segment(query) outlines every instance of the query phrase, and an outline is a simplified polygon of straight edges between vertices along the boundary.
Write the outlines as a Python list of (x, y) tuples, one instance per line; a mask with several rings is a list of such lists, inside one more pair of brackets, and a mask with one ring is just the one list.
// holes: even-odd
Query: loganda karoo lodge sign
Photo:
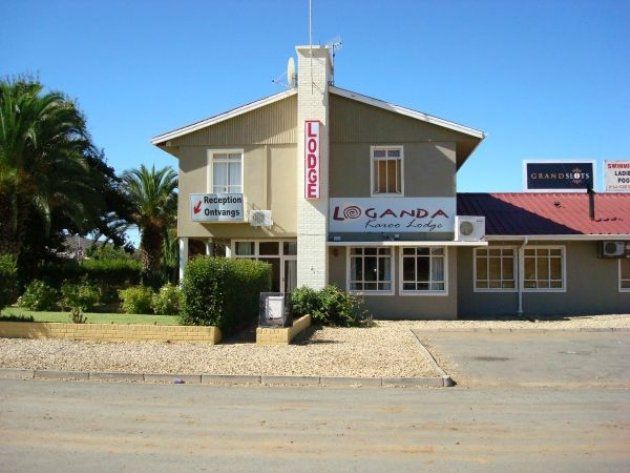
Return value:
[(353, 232), (392, 232), (396, 233), (409, 232), (437, 233), (454, 231), (454, 219), (456, 212), (456, 201), (454, 197), (430, 197), (425, 198), (336, 198), (330, 199), (329, 223), (329, 231), (334, 233)]
[(213, 193), (211, 194), (190, 194), (191, 219), (195, 222), (243, 222), (245, 219), (243, 200), (243, 193)]
[(544, 191), (556, 190), (569, 191), (581, 191), (594, 188), (594, 162), (590, 161), (561, 162), (524, 161), (524, 179), (525, 189), (531, 191), (541, 190)]

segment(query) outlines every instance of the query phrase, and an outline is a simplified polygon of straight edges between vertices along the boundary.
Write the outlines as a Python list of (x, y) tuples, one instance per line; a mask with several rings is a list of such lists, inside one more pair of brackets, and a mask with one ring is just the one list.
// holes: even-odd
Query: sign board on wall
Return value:
[(305, 197), (308, 200), (312, 200), (319, 199), (320, 193), (320, 121), (306, 121), (305, 124), (304, 144), (305, 150), (305, 173), (304, 177)]
[(243, 193), (213, 193), (211, 194), (190, 194), (190, 204), (192, 221), (197, 222), (243, 222), (245, 219), (243, 197)]
[(594, 173), (595, 165), (593, 161), (524, 161), (524, 186), (527, 191), (551, 191), (556, 190), (565, 191), (582, 191), (594, 187)]
[(429, 197), (425, 198), (330, 198), (329, 231), (333, 233), (354, 232), (391, 232), (395, 233), (410, 232), (436, 233), (441, 232), (453, 232), (456, 209), (456, 197)]
[(606, 192), (630, 192), (630, 161), (604, 161), (604, 186)]

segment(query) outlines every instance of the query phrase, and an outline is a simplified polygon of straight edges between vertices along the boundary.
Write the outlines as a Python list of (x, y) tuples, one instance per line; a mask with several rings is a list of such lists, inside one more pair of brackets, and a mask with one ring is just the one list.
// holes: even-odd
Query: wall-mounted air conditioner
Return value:
[(622, 241), (601, 241), (600, 244), (600, 256), (603, 258), (621, 258), (626, 257), (626, 242)]
[(455, 217), (455, 241), (467, 241), (472, 242), (485, 240), (485, 216), (458, 216)]
[(252, 227), (269, 227), (273, 226), (272, 214), (271, 210), (251, 210), (250, 215), (249, 222)]

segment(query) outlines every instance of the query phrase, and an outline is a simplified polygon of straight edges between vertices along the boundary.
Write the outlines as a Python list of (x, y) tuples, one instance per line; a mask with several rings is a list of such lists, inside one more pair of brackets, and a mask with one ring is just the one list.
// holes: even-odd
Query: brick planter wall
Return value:
[(294, 321), (293, 325), (291, 327), (281, 328), (264, 328), (258, 327), (256, 331), (256, 343), (260, 345), (288, 345), (296, 335), (311, 325), (311, 315), (305, 315)]

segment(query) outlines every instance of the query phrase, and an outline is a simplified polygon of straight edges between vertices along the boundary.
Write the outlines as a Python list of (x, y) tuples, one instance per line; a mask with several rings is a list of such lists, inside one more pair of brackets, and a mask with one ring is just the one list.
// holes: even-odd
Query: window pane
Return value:
[(496, 280), (491, 280), (489, 284), (489, 287), (492, 288), (501, 288), (501, 284), (500, 281)]
[(514, 289), (515, 287), (515, 282), (513, 281), (503, 281), (502, 286), (502, 288), (507, 289)]
[(484, 256), (484, 258), (478, 258), (477, 261), (477, 279), (480, 279), (484, 280), (488, 278), (487, 269), (487, 260)]
[(222, 187), (227, 185), (227, 164), (223, 163), (218, 163), (214, 162), (213, 165), (213, 187)]
[(413, 248), (404, 248), (403, 250), (403, 254), (406, 255), (415, 255), (415, 249)]
[(491, 257), (490, 259), (489, 257), (489, 278), (492, 279), (500, 279), (501, 277), (501, 262), (500, 258), (495, 257)]
[(549, 278), (549, 259), (545, 256), (538, 258), (538, 279), (543, 280), (548, 280)]
[(408, 283), (403, 283), (403, 290), (408, 291), (412, 291), (416, 290), (416, 284), (414, 283), (410, 283), (406, 282)]
[(430, 251), (431, 255), (443, 255), (444, 253), (444, 248), (440, 247), (436, 247), (438, 248), (432, 248)]
[(620, 260), (621, 270), (621, 278), (624, 280), (630, 280), (630, 259), (628, 258)]
[(284, 255), (297, 255), (297, 242), (284, 242), (283, 247), (283, 251)]
[(250, 256), (254, 255), (254, 242), (236, 242), (235, 247), (235, 252), (237, 256)]
[(391, 149), (387, 151), (387, 155), (388, 157), (392, 157), (399, 158), (400, 156), (400, 149)]
[(387, 193), (387, 165), (386, 161), (382, 160), (383, 161), (377, 161), (378, 170), (377, 174), (378, 178), (377, 192), (382, 193)]
[(391, 290), (391, 283), (387, 282), (383, 282), (378, 284), (378, 289), (381, 290), (387, 291)]
[(431, 290), (434, 291), (444, 291), (445, 289), (445, 284), (443, 283), (432, 283), (431, 286)]
[(430, 253), (430, 252), (429, 248), (423, 247), (421, 248), (416, 248), (416, 251), (418, 255), (427, 255), (427, 257)]
[(391, 281), (391, 260), (387, 257), (385, 258), (379, 258), (379, 264), (378, 279), (381, 281)]
[(368, 248), (364, 248), (363, 253), (363, 254), (368, 255), (377, 255), (378, 253), (378, 248), (372, 247)]
[(524, 266), (525, 279), (530, 280), (528, 279), (533, 279), (536, 277), (535, 270), (535, 259), (533, 258), (525, 258), (524, 264), (525, 268)]
[(400, 181), (398, 161), (396, 160), (386, 160), (387, 166), (387, 193), (395, 193), (399, 192), (399, 185)]
[(477, 281), (477, 287), (480, 288), (486, 288), (488, 287), (488, 283), (485, 281)]
[(440, 257), (435, 257), (431, 259), (431, 281), (436, 282), (442, 282), (445, 280), (444, 273), (444, 258)]
[(362, 258), (351, 258), (351, 280), (355, 281), (359, 281), (363, 280), (363, 262)]
[(229, 177), (228, 184), (231, 186), (239, 186), (240, 188), (241, 182), (241, 166), (240, 162), (230, 162), (229, 165)]
[(415, 281), (415, 258), (405, 257), (403, 260), (403, 281)]
[(559, 258), (552, 258), (550, 261), (550, 278), (553, 279), (562, 279), (561, 259)]
[(277, 242), (260, 242), (259, 245), (259, 254), (262, 255), (278, 255), (279, 253), (279, 243)]
[(364, 281), (376, 281), (377, 271), (377, 257), (364, 257)]
[(429, 281), (429, 268), (430, 266), (428, 258), (416, 258), (417, 264), (417, 281)]
[(509, 257), (510, 258), (503, 258), (503, 279), (514, 279), (514, 262), (513, 258)]
[(367, 282), (369, 283), (364, 283), (363, 286), (364, 290), (368, 291), (369, 290), (373, 290), (371, 291), (377, 290), (378, 286), (377, 283), (373, 282)]
[(381, 158), (386, 156), (386, 151), (383, 149), (375, 149), (373, 152), (373, 156), (376, 158)]
[(485, 249), (478, 249), (476, 253), (478, 257), (479, 256), (486, 256), (487, 254), (487, 250)]

